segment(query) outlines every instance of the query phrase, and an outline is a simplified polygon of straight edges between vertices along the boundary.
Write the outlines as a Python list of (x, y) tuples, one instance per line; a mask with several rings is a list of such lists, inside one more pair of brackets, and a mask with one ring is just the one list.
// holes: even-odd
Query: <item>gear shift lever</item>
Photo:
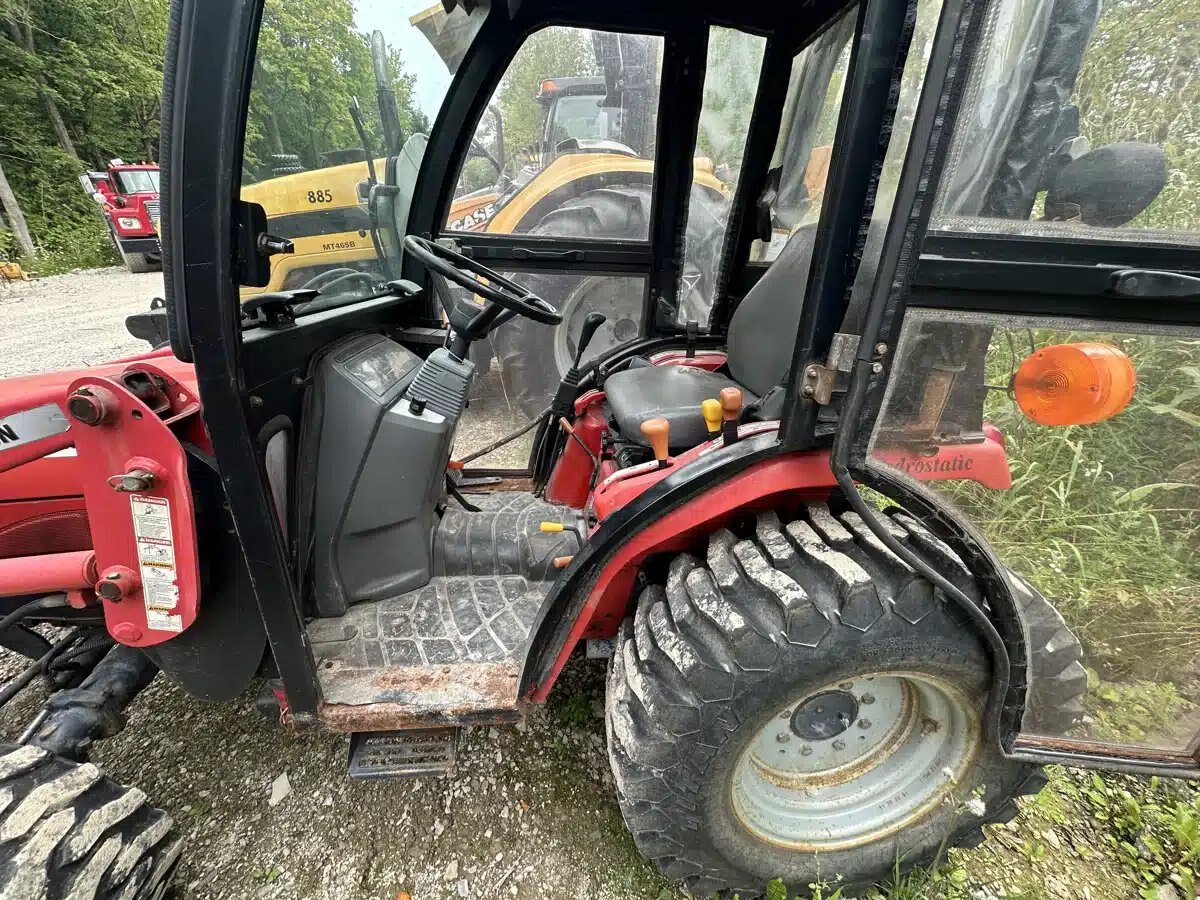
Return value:
[(574, 359), (572, 368), (578, 370), (585, 352), (596, 332), (606, 321), (606, 316), (598, 312), (592, 312), (587, 315), (581, 328), (576, 355)]
[(575, 357), (571, 367), (564, 373), (556, 391), (552, 404), (553, 422), (562, 417), (573, 418), (573, 406), (580, 377), (580, 365), (585, 352), (596, 332), (607, 321), (603, 313), (593, 312), (587, 315), (581, 328)]

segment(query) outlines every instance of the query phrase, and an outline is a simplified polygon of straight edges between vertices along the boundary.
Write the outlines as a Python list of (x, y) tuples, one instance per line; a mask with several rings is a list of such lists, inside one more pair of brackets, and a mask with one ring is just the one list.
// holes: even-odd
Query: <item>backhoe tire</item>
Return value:
[(94, 765), (73, 763), (33, 746), (0, 745), (0, 898), (7, 900), (84, 898), (88, 900), (114, 900), (119, 897), (152, 900), (162, 897), (175, 870), (183, 839), (173, 834), (172, 819), (165, 813), (146, 804), (146, 796), (138, 789), (122, 787), (101, 774)]
[(155, 265), (148, 255), (143, 253), (126, 253), (121, 250), (121, 257), (128, 271), (134, 274), (142, 274), (150, 272), (155, 268)]
[[(584, 360), (589, 359), (614, 346), (628, 342), (642, 333), (644, 282), (637, 276), (614, 275), (544, 274), (525, 271), (508, 273), (516, 281), (556, 307), (565, 317), (560, 326), (547, 326), (519, 316), (497, 330), (491, 339), (508, 394), (528, 418), (546, 409), (576, 347), (576, 341), (584, 316), (595, 309), (609, 317), (593, 339)], [(647, 240), (649, 236), (652, 191), (648, 184), (617, 184), (585, 192), (545, 214), (527, 234), (576, 239)], [(727, 220), (727, 201), (705, 188), (692, 185), (686, 241), (697, 249), (688, 254), (689, 270), (684, 272), (683, 320), (695, 319), (702, 327), (706, 327)]]
[[(991, 671), (990, 656), (963, 613), (884, 547), (855, 513), (832, 514), (825, 504), (811, 504), (798, 519), (783, 524), (774, 512), (760, 513), (748, 538), (723, 529), (710, 536), (705, 560), (685, 553), (671, 561), (665, 584), (645, 587), (632, 618), (623, 622), (609, 671), (606, 701), (608, 747), (623, 816), (641, 852), (697, 895), (759, 897), (768, 881), (781, 877), (793, 892), (825, 880), (853, 891), (931, 859), (944, 847), (980, 843), (983, 825), (1015, 817), (1015, 797), (1037, 792), (1046, 781), (1039, 767), (1008, 761), (980, 736)], [(895, 512), (888, 527), (956, 584), (970, 583), (970, 573), (945, 545), (907, 515)], [(1058, 707), (1072, 717), (1071, 696)]]

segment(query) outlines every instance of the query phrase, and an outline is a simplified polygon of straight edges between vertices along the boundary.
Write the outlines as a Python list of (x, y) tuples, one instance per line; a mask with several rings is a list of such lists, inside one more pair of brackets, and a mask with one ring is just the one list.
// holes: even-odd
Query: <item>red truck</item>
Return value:
[(161, 266), (161, 247), (159, 237), (159, 166), (154, 163), (129, 164), (114, 158), (105, 171), (90, 171), (80, 176), (81, 185), (100, 207), (112, 241), (130, 272), (135, 273), (147, 272)]

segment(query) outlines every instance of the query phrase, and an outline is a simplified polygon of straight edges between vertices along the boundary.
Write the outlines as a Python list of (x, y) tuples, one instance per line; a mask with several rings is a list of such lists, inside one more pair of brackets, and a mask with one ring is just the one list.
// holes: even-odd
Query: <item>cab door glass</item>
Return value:
[[(487, 14), (488, 4), (472, 5), (473, 14), (456, 8), (450, 13), (428, 0), (405, 0), (383, 5), (360, 0), (341, 0), (321, 6), (319, 16), (300, 15), (283, 0), (266, 0), (255, 53), (242, 167), (241, 198), (264, 206), (270, 234), (293, 242), (294, 253), (272, 256), (270, 282), (262, 288), (242, 288), (243, 299), (256, 293), (316, 287), (325, 298), (335, 294), (369, 296), (391, 275), (390, 250), (398, 244), (370, 208), (372, 181), (385, 182), (391, 172), (416, 172), (409, 155), (418, 160), (431, 122), (436, 118), (453, 74)], [(411, 183), (397, 183), (401, 195), (411, 195)], [(394, 101), (395, 118), (388, 114), (389, 97)]]
[(530, 35), (515, 54), (476, 127), (447, 218), (447, 230), (630, 241), (648, 241), (663, 49), (662, 37), (630, 33), (620, 34), (566, 26), (549, 26)]
[[(813, 230), (819, 220), (849, 62), (849, 44), (858, 10), (852, 8), (833, 26), (798, 54), (793, 64), (789, 91), (810, 91), (821, 97), (819, 106), (803, 103), (793, 105), (791, 96), (785, 108), (794, 111), (781, 125), (773, 166), (772, 193), (767, 199), (772, 232), (770, 241), (755, 240), (751, 250), (751, 261), (772, 262), (790, 237), (799, 229)], [(891, 210), (942, 5), (941, 0), (921, 0), (904, 70), (894, 122), (875, 199), (862, 265), (854, 289), (856, 295), (868, 289), (874, 273), (873, 259), (877, 256)]]
[(842, 93), (850, 58), (850, 46), (858, 8), (852, 7), (830, 27), (798, 53), (793, 60), (785, 105), (786, 115), (780, 126), (770, 172), (770, 188), (760, 201), (769, 223), (771, 236), (769, 240), (757, 239), (751, 247), (751, 261), (770, 262), (776, 258), (792, 234), (804, 226), (814, 229), (819, 216), (841, 105)]
[[(1025, 735), (1184, 752), (1200, 728), (1200, 636), (1195, 619), (1200, 589), (1200, 335), (1199, 331), (1044, 318), (1016, 318), (943, 310), (909, 310), (887, 395), (872, 441), (874, 459), (900, 473), (923, 482), (981, 531), (1009, 571), (1028, 641), (1030, 685), (1022, 728)], [(937, 546), (918, 523), (902, 519), (906, 538), (916, 550)]]
[(683, 261), (676, 306), (665, 318), (682, 327), (694, 322), (702, 331), (709, 325), (732, 199), (736, 191), (767, 39), (730, 28), (714, 26), (709, 31), (705, 79), (689, 196)]
[(1200, 243), (1200, 131), (1194, 121), (1200, 103), (1200, 80), (1196, 74), (1195, 9), (1184, 0), (1155, 3), (1082, 3), (1068, 15), (1049, 4), (1023, 1), (992, 5), (988, 25), (994, 37), (972, 71), (964, 105), (967, 115), (957, 131), (938, 200), (936, 227), (946, 230), (985, 229), (1082, 239)]

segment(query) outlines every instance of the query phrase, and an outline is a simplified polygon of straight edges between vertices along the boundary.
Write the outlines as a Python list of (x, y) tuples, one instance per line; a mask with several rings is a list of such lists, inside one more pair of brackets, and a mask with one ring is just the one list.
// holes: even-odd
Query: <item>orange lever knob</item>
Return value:
[(640, 428), (642, 434), (646, 437), (650, 444), (656, 460), (661, 464), (665, 463), (668, 457), (670, 422), (664, 418), (654, 418), (642, 422)]
[(740, 389), (733, 387), (722, 388), (719, 395), (724, 421), (737, 421), (743, 405), (743, 396)]

